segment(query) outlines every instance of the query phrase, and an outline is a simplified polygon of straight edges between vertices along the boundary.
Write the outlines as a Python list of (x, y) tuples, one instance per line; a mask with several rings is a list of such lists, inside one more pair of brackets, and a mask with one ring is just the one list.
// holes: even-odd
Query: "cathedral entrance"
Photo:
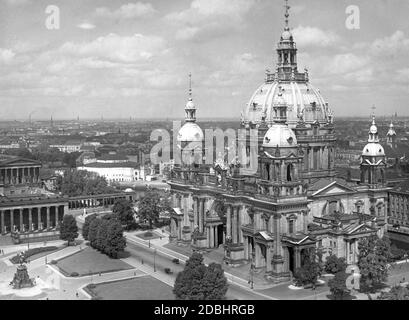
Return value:
[(289, 262), (288, 260), (289, 265), (289, 269), (294, 275), (295, 269), (295, 258), (294, 251), (293, 247), (288, 247), (288, 256)]
[(217, 234), (217, 240), (216, 247), (219, 247), (222, 243), (223, 245), (224, 239), (224, 228), (223, 224), (219, 224), (221, 225), (218, 225), (216, 230)]

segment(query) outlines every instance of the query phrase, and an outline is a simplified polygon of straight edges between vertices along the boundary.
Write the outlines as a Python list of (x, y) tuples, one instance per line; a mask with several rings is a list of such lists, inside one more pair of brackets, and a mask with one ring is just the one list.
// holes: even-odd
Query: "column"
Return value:
[(195, 229), (197, 225), (198, 227), (198, 198), (194, 197), (193, 199), (194, 209), (194, 227)]
[(239, 243), (239, 244), (243, 242), (242, 239), (241, 221), (240, 214), (240, 206), (238, 206), (236, 210), (237, 210), (237, 222), (236, 220), (237, 226), (237, 243)]
[(349, 254), (349, 242), (347, 241), (345, 241), (346, 247), (346, 263), (348, 264), (350, 263)]
[(238, 238), (237, 215), (237, 209), (236, 211), (234, 206), (233, 209), (233, 223), (232, 230), (233, 228), (232, 237), (233, 243), (236, 244), (238, 243)]
[(58, 206), (53, 207), (55, 208), (55, 226), (56, 228), (59, 224), (59, 218), (58, 214), (59, 210), (58, 211)]
[(0, 212), (1, 217), (0, 224), (0, 229), (1, 227), (0, 234), (1, 234), (5, 233), (4, 228), (5, 230), (4, 217), (4, 212), (2, 209)]
[(297, 268), (301, 267), (300, 251), (301, 250), (297, 247), (294, 248), (295, 260), (295, 268)]
[(203, 226), (203, 219), (204, 203), (204, 199), (200, 199), (198, 200), (199, 202), (199, 232), (203, 232), (204, 231)]
[(30, 232), (33, 231), (32, 224), (32, 208), (30, 208), (28, 209), (29, 217), (29, 230)]
[(49, 229), (50, 229), (50, 207), (46, 207), (46, 228)]
[(19, 220), (20, 230), (18, 231), (22, 232), (24, 230), (23, 219), (23, 214), (22, 209), (18, 209), (19, 213)]
[(282, 217), (278, 214), (277, 214), (275, 215), (274, 216), (274, 233), (275, 237), (274, 246), (274, 254), (278, 256), (282, 255), (281, 254), (281, 238), (280, 217)]
[(189, 212), (188, 205), (188, 197), (189, 196), (185, 195), (183, 197), (183, 204), (184, 220), (184, 226), (189, 226), (189, 219), (188, 210)]
[(13, 232), (14, 230), (14, 210), (12, 209), (10, 209), (10, 232)]
[(215, 244), (214, 246), (214, 228), (213, 226), (209, 226), (209, 227), (210, 238), (209, 247), (214, 248)]
[(271, 265), (272, 260), (271, 253), (271, 248), (272, 250), (270, 243), (267, 245), (266, 246), (266, 271), (268, 272), (272, 271), (272, 263)]
[(38, 209), (37, 207), (38, 220), (38, 224), (37, 228), (38, 230), (42, 230), (43, 228), (42, 229), (41, 214), (41, 207), (39, 207)]
[(226, 227), (227, 237), (231, 238), (232, 237), (231, 228), (231, 218), (232, 220), (231, 213), (231, 205), (227, 205), (227, 209), (226, 216), (227, 216)]
[(218, 237), (218, 226), (216, 226), (214, 227), (215, 239), (215, 246), (217, 249), (219, 241), (217, 240), (219, 240)]

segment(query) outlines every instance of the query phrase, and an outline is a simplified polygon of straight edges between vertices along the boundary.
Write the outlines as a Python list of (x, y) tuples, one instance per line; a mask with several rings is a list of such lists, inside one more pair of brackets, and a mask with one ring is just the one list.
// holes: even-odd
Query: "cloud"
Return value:
[(156, 11), (153, 6), (149, 3), (135, 2), (137, 3), (130, 3), (123, 5), (119, 8), (115, 10), (112, 10), (106, 7), (100, 7), (96, 9), (96, 15), (100, 17), (114, 19), (129, 19), (143, 17), (147, 17), (151, 16), (156, 13)]
[(325, 31), (315, 27), (308, 27), (299, 26), (292, 30), (293, 35), (296, 42), (298, 46), (305, 47), (311, 46), (322, 47), (327, 47), (331, 46), (335, 44), (339, 41), (339, 37), (334, 32), (330, 31)]
[(80, 43), (68, 42), (62, 45), (60, 49), (61, 52), (85, 57), (88, 56), (101, 57), (113, 61), (129, 63), (132, 62), (144, 61), (160, 54), (165, 50), (165, 42), (161, 37), (153, 36), (145, 36), (141, 34), (136, 34), (132, 36), (122, 36), (112, 33), (106, 36), (100, 37), (91, 42), (85, 43)]
[(16, 54), (11, 50), (9, 49), (4, 49), (0, 48), (0, 63), (8, 64), (9, 63), (12, 61)]
[(27, 4), (31, 2), (31, 0), (5, 0), (5, 1), (8, 5), (15, 6)]
[(371, 53), (377, 55), (382, 55), (394, 53), (395, 54), (402, 52), (402, 51), (409, 52), (409, 38), (406, 37), (404, 31), (398, 30), (391, 35), (391, 36), (380, 39), (376, 39), (370, 46)]
[(86, 30), (90, 30), (95, 28), (96, 26), (93, 24), (85, 22), (82, 23), (76, 26), (78, 27), (78, 28)]
[(165, 20), (178, 28), (175, 38), (179, 40), (190, 40), (222, 34), (229, 30), (230, 31), (240, 29), (243, 25), (245, 16), (255, 4), (255, 0), (194, 0), (191, 4), (189, 8), (181, 11), (171, 13), (165, 16)]
[(367, 57), (363, 56), (359, 56), (352, 53), (345, 53), (341, 54), (338, 54), (331, 58), (327, 65), (326, 70), (327, 68), (328, 73), (335, 74), (337, 75), (351, 72), (355, 72), (360, 69), (366, 66), (370, 61)]

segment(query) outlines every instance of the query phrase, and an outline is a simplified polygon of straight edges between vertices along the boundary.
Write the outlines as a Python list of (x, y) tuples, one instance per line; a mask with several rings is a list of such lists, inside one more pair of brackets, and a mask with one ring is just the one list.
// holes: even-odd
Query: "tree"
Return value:
[(75, 218), (71, 215), (68, 214), (64, 215), (63, 220), (60, 226), (60, 239), (68, 242), (68, 245), (75, 240), (78, 236), (78, 227)]
[(343, 300), (347, 297), (350, 296), (350, 291), (347, 287), (346, 285), (347, 279), (349, 275), (345, 272), (345, 268), (344, 270), (338, 271), (335, 275), (335, 277), (328, 282), (328, 285), (330, 289), (330, 291), (335, 300)]
[(124, 250), (126, 246), (126, 240), (124, 236), (123, 235), (123, 229), (121, 224), (118, 220), (114, 219), (107, 220), (108, 222), (107, 237), (106, 244), (105, 253), (112, 258), (116, 258), (118, 257), (118, 253), (124, 251)]
[(206, 267), (203, 263), (203, 258), (201, 254), (197, 253), (194, 253), (187, 262), (183, 271), (179, 273), (176, 279), (173, 291), (177, 299), (184, 300), (206, 300), (223, 299), (228, 289), (227, 280), (221, 265), (213, 263)]
[(110, 187), (104, 177), (101, 177), (94, 173), (81, 170), (70, 170), (66, 172), (63, 177), (59, 176), (57, 180), (57, 190), (63, 194), (72, 197), (84, 195), (92, 195), (108, 193), (113, 193), (117, 192), (114, 188)]
[(94, 214), (86, 216), (82, 229), (82, 235), (85, 240), (89, 240), (88, 237), (89, 230), (90, 224), (93, 220), (97, 218), (96, 214)]
[(126, 226), (127, 228), (131, 227), (134, 223), (135, 222), (134, 218), (134, 214), (135, 212), (132, 205), (132, 201), (126, 200), (121, 199), (123, 200), (118, 200), (114, 205), (112, 210), (114, 214), (115, 214), (119, 217), (118, 218), (122, 225)]
[(310, 250), (309, 254), (305, 255), (303, 260), (302, 267), (296, 269), (294, 276), (296, 281), (298, 285), (306, 286), (311, 284), (314, 290), (318, 279), (321, 275), (323, 269), (321, 264), (317, 261), (318, 257), (315, 250)]
[(88, 235), (88, 239), (92, 248), (97, 248), (97, 235), (99, 226), (101, 222), (101, 219), (97, 218), (94, 218), (90, 223)]
[(228, 289), (228, 283), (221, 265), (215, 263), (211, 263), (207, 268), (203, 278), (203, 286), (204, 300), (219, 300), (224, 299)]
[(397, 286), (392, 287), (389, 292), (381, 292), (380, 297), (379, 295), (378, 300), (409, 300), (409, 291), (408, 287), (405, 287), (397, 285)]
[(108, 243), (108, 229), (110, 222), (110, 220), (105, 219), (101, 219), (99, 224), (98, 227), (96, 237), (96, 244), (95, 248), (99, 250), (100, 252), (105, 253), (109, 244)]
[(326, 258), (324, 269), (327, 273), (330, 273), (335, 274), (341, 271), (345, 271), (347, 266), (346, 260), (343, 257), (339, 258), (335, 255), (331, 255)]
[(149, 225), (152, 230), (153, 222), (157, 222), (159, 218), (160, 213), (164, 211), (169, 210), (170, 206), (169, 202), (165, 199), (161, 199), (160, 195), (157, 191), (153, 190), (148, 190), (144, 197), (140, 201), (138, 205), (138, 216), (143, 220), (149, 222)]
[(201, 254), (197, 253), (193, 253), (191, 257), (187, 261), (184, 270), (178, 274), (175, 283), (173, 291), (177, 299), (182, 300), (202, 300), (203, 298), (201, 284), (203, 279), (206, 272), (206, 267), (203, 263), (203, 258)]
[(372, 292), (384, 282), (387, 280), (388, 271), (387, 266), (390, 255), (390, 241), (385, 237), (381, 239), (374, 235), (369, 237), (363, 238), (358, 242), (358, 248), (359, 252), (358, 259), (358, 265), (361, 275), (360, 282), (362, 290)]

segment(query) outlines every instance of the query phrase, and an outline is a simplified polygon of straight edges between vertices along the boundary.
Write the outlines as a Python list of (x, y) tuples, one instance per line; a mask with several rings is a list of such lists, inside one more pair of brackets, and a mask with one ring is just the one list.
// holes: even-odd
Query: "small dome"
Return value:
[(277, 147), (297, 147), (297, 140), (295, 135), (293, 131), (285, 125), (281, 124), (274, 124), (266, 133), (263, 139), (263, 147), (269, 147), (273, 148)]
[(378, 143), (369, 143), (364, 147), (362, 155), (365, 156), (370, 156), (374, 157), (385, 156), (384, 148)]
[(372, 124), (374, 125), (371, 125), (370, 129), (370, 133), (376, 134), (378, 131), (376, 125)]
[(127, 193), (131, 193), (134, 192), (133, 189), (129, 188), (125, 189), (126, 194)]
[(203, 141), (204, 136), (203, 133), (202, 129), (195, 123), (190, 122), (186, 122), (179, 131), (177, 138), (178, 143), (179, 142), (198, 142)]
[(289, 31), (284, 31), (281, 36), (282, 40), (291, 40), (293, 38), (291, 32)]

